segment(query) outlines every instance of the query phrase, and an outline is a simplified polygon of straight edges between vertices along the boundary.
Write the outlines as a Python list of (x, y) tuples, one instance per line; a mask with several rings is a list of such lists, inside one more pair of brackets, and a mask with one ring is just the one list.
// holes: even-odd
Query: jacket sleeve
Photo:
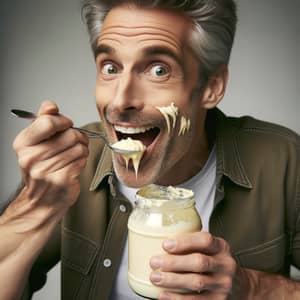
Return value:
[(22, 296), (20, 300), (27, 300), (31, 299), (34, 292), (41, 289), (45, 285), (47, 278), (47, 272), (52, 268), (59, 262), (60, 258), (61, 231), (61, 224), (59, 223), (56, 227), (50, 239), (41, 252), (33, 266), (27, 283), (23, 292)]

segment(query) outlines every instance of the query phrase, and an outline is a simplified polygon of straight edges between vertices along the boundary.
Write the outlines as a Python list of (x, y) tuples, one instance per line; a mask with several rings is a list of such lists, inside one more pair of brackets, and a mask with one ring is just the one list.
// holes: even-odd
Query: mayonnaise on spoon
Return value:
[(119, 154), (124, 158), (126, 165), (127, 170), (128, 168), (128, 164), (130, 159), (132, 160), (136, 176), (137, 177), (140, 161), (146, 148), (146, 147), (141, 141), (132, 139), (133, 138), (128, 137), (128, 138), (120, 140), (112, 145), (113, 147), (118, 148), (123, 150), (134, 151), (133, 153), (123, 153)]

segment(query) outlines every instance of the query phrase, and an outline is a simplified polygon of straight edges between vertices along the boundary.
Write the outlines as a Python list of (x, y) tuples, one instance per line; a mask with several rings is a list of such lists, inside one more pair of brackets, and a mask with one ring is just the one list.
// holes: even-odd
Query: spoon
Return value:
[[(101, 138), (107, 145), (111, 150), (120, 154), (127, 155), (131, 155), (136, 154), (141, 151), (134, 150), (130, 150), (122, 149), (110, 144), (106, 137), (102, 134), (98, 132), (93, 131), (80, 128), (76, 127), (71, 127), (76, 130), (77, 130), (82, 133), (86, 134), (89, 138)], [(16, 109), (11, 109), (11, 114), (16, 117), (27, 119), (31, 119), (33, 120), (37, 118), (37, 116), (35, 113), (28, 111)]]

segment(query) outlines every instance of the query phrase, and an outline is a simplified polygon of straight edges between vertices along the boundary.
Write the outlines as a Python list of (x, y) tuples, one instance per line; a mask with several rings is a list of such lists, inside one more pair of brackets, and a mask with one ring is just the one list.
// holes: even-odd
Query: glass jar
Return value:
[[(181, 233), (192, 232), (201, 230), (201, 222), (200, 217), (195, 208), (194, 193), (190, 190), (179, 188), (158, 186), (152, 184), (141, 189), (137, 192), (136, 197), (135, 207), (130, 216), (128, 222), (128, 246), (129, 250), (128, 257), (128, 279), (130, 287), (138, 294), (148, 298), (157, 299), (159, 294), (163, 289), (152, 284), (149, 278), (152, 271), (150, 264), (151, 257), (167, 253), (162, 249), (162, 242), (166, 239)], [(184, 290), (175, 290), (181, 292), (187, 292)]]

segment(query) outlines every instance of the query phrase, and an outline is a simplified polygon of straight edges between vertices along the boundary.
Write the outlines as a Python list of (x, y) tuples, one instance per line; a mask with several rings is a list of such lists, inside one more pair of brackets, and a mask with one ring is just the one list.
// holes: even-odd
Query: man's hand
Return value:
[(25, 232), (35, 228), (52, 218), (57, 222), (61, 219), (66, 210), (72, 205), (78, 196), (79, 192), (79, 184), (78, 177), (86, 162), (88, 151), (88, 138), (83, 134), (71, 128), (72, 124), (71, 120), (59, 114), (58, 108), (54, 102), (46, 101), (41, 106), (36, 119), (16, 137), (13, 147), (17, 155), (25, 187), (15, 201), (12, 202), (1, 217), (0, 224), (10, 223), (16, 225), (14, 228), (15, 232)]
[(33, 263), (40, 252), (49, 239), (55, 227), (69, 208), (76, 200), (80, 191), (78, 176), (85, 165), (88, 153), (88, 138), (81, 133), (71, 128), (72, 121), (58, 113), (58, 108), (55, 103), (48, 101), (43, 103), (39, 111), (37, 119), (17, 136), (13, 146), (18, 158), (24, 184), (24, 188), (12, 203), (11, 203), (0, 217), (0, 234), (1, 238), (0, 257), (0, 299), (19, 299), (21, 295)]
[(180, 235), (173, 239), (164, 241), (163, 246), (167, 254), (157, 257), (153, 257), (150, 262), (150, 266), (154, 270), (150, 277), (152, 283), (160, 287), (186, 289), (191, 292), (187, 294), (182, 294), (171, 292), (162, 292), (159, 297), (160, 300), (172, 299), (173, 300), (181, 299), (187, 300), (198, 299), (207, 299), (222, 300), (227, 299), (231, 292), (234, 278), (237, 270), (237, 265), (230, 252), (230, 248), (227, 242), (220, 238), (214, 237), (210, 234), (206, 232), (194, 232)]

